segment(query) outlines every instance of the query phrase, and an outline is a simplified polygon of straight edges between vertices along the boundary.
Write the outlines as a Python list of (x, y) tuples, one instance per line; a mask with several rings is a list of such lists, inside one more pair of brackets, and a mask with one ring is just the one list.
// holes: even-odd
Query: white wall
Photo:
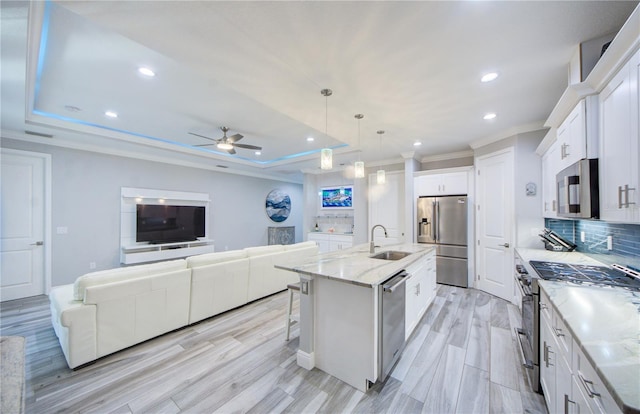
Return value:
[[(302, 220), (305, 202), (303, 198), (302, 185), (148, 161), (3, 139), (2, 147), (52, 154), (52, 286), (71, 283), (79, 276), (90, 271), (89, 262), (95, 262), (97, 271), (120, 266), (120, 207), (121, 187), (131, 187), (209, 193), (211, 201), (208, 221), (210, 238), (215, 240), (215, 251), (229, 250), (267, 244), (267, 227), (272, 226), (296, 226), (296, 241), (303, 241)], [(265, 198), (273, 188), (279, 188), (290, 194), (292, 205), (291, 215), (284, 222), (276, 223), (269, 219), (265, 211)], [(56, 234), (57, 227), (67, 227), (67, 234)]]

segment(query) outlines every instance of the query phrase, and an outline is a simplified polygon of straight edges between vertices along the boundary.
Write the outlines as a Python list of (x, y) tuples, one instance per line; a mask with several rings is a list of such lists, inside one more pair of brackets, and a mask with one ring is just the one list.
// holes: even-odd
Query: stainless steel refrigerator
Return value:
[(432, 244), (436, 246), (436, 261), (437, 283), (452, 285), (463, 287), (468, 287), (467, 253), (467, 196), (441, 196), (439, 197), (419, 197), (417, 203), (417, 242)]

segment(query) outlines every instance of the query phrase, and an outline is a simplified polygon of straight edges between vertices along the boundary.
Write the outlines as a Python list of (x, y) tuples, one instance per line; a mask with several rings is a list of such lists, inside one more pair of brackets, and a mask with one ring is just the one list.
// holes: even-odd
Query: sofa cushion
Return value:
[(301, 249), (311, 247), (317, 246), (315, 241), (308, 241), (306, 242), (302, 242), (290, 245), (286, 245), (284, 246), (286, 251), (293, 250)]
[(187, 268), (187, 262), (183, 259), (167, 261), (157, 263), (126, 267), (94, 272), (78, 277), (74, 283), (74, 300), (84, 300), (85, 290), (87, 287), (144, 277), (161, 273), (164, 273)]
[(284, 251), (285, 247), (282, 245), (269, 245), (267, 246), (262, 246), (245, 248), (244, 250), (249, 257), (265, 255), (275, 253), (279, 253)]
[(192, 268), (196, 267), (209, 265), (218, 263), (246, 258), (248, 254), (242, 250), (233, 250), (231, 251), (227, 251), (203, 254), (189, 257), (187, 259), (188, 267)]

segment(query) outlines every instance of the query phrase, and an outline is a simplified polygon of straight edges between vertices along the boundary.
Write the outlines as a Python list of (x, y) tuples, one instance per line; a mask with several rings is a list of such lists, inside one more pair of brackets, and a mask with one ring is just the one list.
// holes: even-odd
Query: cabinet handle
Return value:
[(618, 186), (618, 208), (620, 209), (623, 207), (622, 196), (623, 191), (622, 186)]
[(554, 352), (550, 350), (550, 346), (546, 345), (546, 340), (544, 343), (544, 361), (547, 367), (554, 366), (552, 365), (554, 364), (550, 363), (550, 359), (549, 354), (553, 354)]
[(556, 200), (553, 200), (552, 203), (552, 211), (556, 211)]
[(565, 336), (565, 335), (566, 334), (562, 333), (562, 329), (558, 328), (556, 328), (554, 327), (553, 329), (556, 336), (558, 337)]
[(545, 310), (549, 308), (548, 307), (545, 303), (541, 302), (539, 303), (540, 307), (539, 309), (541, 310)]
[(575, 401), (570, 400), (568, 395), (566, 394), (564, 394), (564, 414), (569, 414), (569, 403), (575, 404)]
[[(618, 186), (618, 208), (624, 208), (622, 207), (629, 208), (630, 203), (631, 204), (637, 204), (634, 202), (629, 202), (629, 191), (635, 191), (635, 188), (629, 188), (629, 184), (625, 184), (623, 189), (623, 187), (622, 186)], [(622, 198), (622, 194), (624, 193), (625, 202), (623, 204)]]
[(592, 381), (588, 380), (585, 379), (580, 372), (578, 372), (578, 376), (583, 386), (587, 393), (590, 398), (593, 398), (597, 396), (600, 397), (601, 395), (593, 390), (589, 388), (588, 384), (594, 385)]

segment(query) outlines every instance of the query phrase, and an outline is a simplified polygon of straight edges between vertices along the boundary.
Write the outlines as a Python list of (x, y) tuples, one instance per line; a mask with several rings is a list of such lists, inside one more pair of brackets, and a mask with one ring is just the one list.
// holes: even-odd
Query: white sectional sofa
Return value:
[(104, 356), (165, 333), (199, 321), (285, 289), (288, 283), (296, 282), (298, 278), (294, 273), (274, 268), (274, 264), (285, 264), (289, 261), (317, 254), (318, 250), (315, 242), (305, 242), (292, 245), (281, 245), (254, 247), (241, 250), (204, 254), (183, 259), (95, 272), (81, 276), (72, 284), (53, 288), (49, 296), (52, 316), (52, 323), (69, 367), (74, 368)]

